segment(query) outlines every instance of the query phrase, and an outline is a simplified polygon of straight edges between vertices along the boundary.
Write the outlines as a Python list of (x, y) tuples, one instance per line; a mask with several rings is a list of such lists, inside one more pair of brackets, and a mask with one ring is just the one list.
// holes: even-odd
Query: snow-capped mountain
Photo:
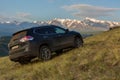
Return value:
[(104, 31), (109, 30), (109, 28), (113, 27), (120, 26), (120, 22), (116, 22), (106, 21), (98, 20), (91, 18), (85, 18), (85, 19), (81, 21), (79, 20), (64, 19), (55, 19), (51, 21), (47, 22), (50, 24), (58, 25), (62, 26), (60, 25), (65, 26), (67, 26), (67, 28), (73, 29), (81, 31)]
[(108, 21), (98, 20), (91, 18), (84, 18), (86, 19), (79, 21), (81, 20), (77, 20), (73, 19), (75, 20), (69, 19), (56, 19), (58, 18), (54, 19), (50, 21), (46, 21), (46, 22), (41, 21), (25, 22), (9, 21), (0, 22), (0, 36), (5, 34), (6, 35), (10, 35), (15, 32), (20, 30), (36, 26), (43, 25), (51, 24), (56, 25), (62, 26), (67, 28), (75, 30), (84, 32), (91, 31), (104, 31), (109, 30), (109, 28), (117, 26), (120, 26), (120, 22), (114, 22)]

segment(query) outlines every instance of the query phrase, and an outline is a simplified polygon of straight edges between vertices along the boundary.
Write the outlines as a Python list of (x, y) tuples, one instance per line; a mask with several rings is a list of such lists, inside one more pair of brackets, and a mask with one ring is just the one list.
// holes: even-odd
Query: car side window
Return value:
[(41, 34), (49, 34), (48, 28), (38, 28), (40, 29), (36, 29), (35, 32)]
[(35, 30), (36, 33), (43, 34), (55, 34), (56, 33), (54, 29), (55, 28), (48, 27), (44, 27), (46, 28), (40, 28)]
[(56, 33), (54, 29), (55, 28), (50, 27), (48, 28), (49, 34), (55, 34)]
[(60, 28), (56, 27), (58, 28), (55, 28), (55, 33), (65, 33), (66, 31), (64, 29)]

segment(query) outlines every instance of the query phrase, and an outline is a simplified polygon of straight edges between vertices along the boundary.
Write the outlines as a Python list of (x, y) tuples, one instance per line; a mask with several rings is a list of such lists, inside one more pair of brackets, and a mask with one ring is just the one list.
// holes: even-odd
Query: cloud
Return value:
[(11, 21), (11, 17), (0, 14), (0, 21), (2, 22), (7, 21)]
[(29, 13), (22, 12), (18, 12), (14, 15), (7, 15), (3, 14), (5, 15), (1, 14), (0, 15), (0, 21), (4, 21), (2, 22), (7, 21), (32, 21), (33, 20), (33, 16)]
[(14, 17), (17, 19), (27, 21), (31, 20), (33, 17), (30, 13), (20, 12), (16, 13), (16, 15)]
[(67, 5), (62, 7), (64, 9), (68, 11), (73, 12), (71, 13), (75, 16), (84, 17), (97, 17), (110, 16), (114, 14), (115, 12), (120, 11), (120, 8), (108, 8), (104, 7), (96, 6), (85, 4), (77, 4), (68, 6)]
[(18, 17), (26, 18), (31, 16), (31, 14), (29, 13), (20, 12), (15, 15)]

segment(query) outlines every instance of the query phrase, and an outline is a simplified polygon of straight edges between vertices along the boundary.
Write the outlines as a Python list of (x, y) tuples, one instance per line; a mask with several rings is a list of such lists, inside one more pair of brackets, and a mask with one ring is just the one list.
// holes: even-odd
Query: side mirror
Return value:
[(66, 33), (70, 32), (69, 31), (69, 29), (66, 29)]

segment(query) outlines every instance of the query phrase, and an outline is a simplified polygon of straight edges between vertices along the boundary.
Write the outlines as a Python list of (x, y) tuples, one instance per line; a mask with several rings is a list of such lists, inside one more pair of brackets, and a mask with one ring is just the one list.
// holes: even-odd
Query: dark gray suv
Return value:
[(60, 53), (63, 49), (71, 47), (75, 47), (77, 48), (83, 45), (83, 40), (81, 35), (80, 34), (80, 33), (74, 31), (70, 31), (67, 29), (65, 29), (61, 27), (53, 25), (46, 25), (48, 26), (32, 27), (34, 28), (27, 29), (14, 33), (11, 40), (10, 41), (8, 46), (9, 48), (9, 54), (10, 60), (17, 62), (22, 63), (30, 62), (33, 58), (37, 57), (43, 60), (47, 60), (51, 59), (52, 56), (52, 52)]

